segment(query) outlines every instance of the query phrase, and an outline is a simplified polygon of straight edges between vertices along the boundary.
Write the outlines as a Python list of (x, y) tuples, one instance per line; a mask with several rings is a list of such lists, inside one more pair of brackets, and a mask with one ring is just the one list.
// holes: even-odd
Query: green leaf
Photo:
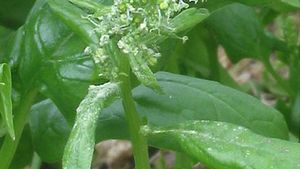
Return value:
[[(145, 118), (150, 125), (159, 126), (165, 126), (180, 123), (189, 120), (212, 120), (228, 122), (247, 127), (257, 133), (269, 137), (288, 139), (288, 129), (282, 114), (274, 109), (263, 104), (258, 100), (253, 97), (246, 94), (212, 81), (203, 80), (185, 76), (168, 73), (164, 72), (156, 73), (158, 82), (162, 89), (164, 94), (158, 94), (142, 86), (137, 87), (133, 91), (133, 96), (136, 102), (138, 111), (141, 118)], [(120, 101), (114, 103), (101, 113), (98, 124), (97, 133), (97, 140), (101, 140), (115, 138), (128, 138), (128, 132), (127, 128), (123, 111)]]
[[(78, 105), (87, 92), (87, 88), (91, 82), (95, 82), (98, 77), (98, 73), (91, 58), (85, 55), (83, 51), (87, 44), (82, 41), (60, 18), (56, 16), (45, 1), (38, 0), (31, 12), (25, 25), (17, 33), (13, 41), (15, 42), (7, 54), (10, 60), (15, 67), (18, 66), (18, 71), (16, 76), (20, 78), (21, 87), (23, 91), (29, 88), (36, 87), (40, 88), (41, 93), (52, 99), (64, 115), (69, 123), (72, 124), (75, 116), (75, 110)], [(65, 104), (65, 100), (68, 100), (68, 104)]]
[(281, 0), (282, 2), (294, 7), (299, 8), (300, 8), (300, 1), (298, 0)]
[(62, 159), (62, 152), (66, 143), (71, 129), (63, 115), (62, 115), (58, 109), (50, 99), (46, 99), (34, 105), (31, 110), (29, 123), (32, 136), (32, 139), (35, 150), (44, 161), (50, 163), (56, 162)]
[(253, 8), (241, 4), (236, 3), (228, 5), (214, 12), (210, 16), (206, 21), (206, 26), (210, 29), (215, 33), (217, 38), (223, 46), (232, 61), (236, 62), (242, 59), (247, 57), (254, 58), (260, 58), (268, 55), (271, 50), (270, 40), (264, 33), (264, 31), (257, 17)]
[(295, 169), (300, 167), (300, 144), (286, 141), (278, 139), (268, 138), (256, 134), (246, 128), (228, 123), (202, 120), (203, 121), (192, 121), (168, 127), (153, 127), (146, 126), (142, 127), (142, 131), (149, 139), (152, 145), (162, 148), (167, 148), (181, 152), (182, 152), (212, 168), (221, 169), (243, 169), (247, 168), (256, 169), (268, 168), (279, 169)]
[[(94, 44), (98, 42), (98, 39), (94, 32), (93, 26), (87, 19), (83, 19), (83, 17), (87, 15), (86, 13), (70, 3), (66, 0), (48, 0), (48, 3), (55, 14), (63, 20), (65, 24), (66, 24), (76, 33), (84, 40), (89, 44)], [(104, 6), (98, 5), (101, 7), (105, 10)]]
[(174, 27), (175, 28), (174, 32), (180, 33), (179, 32), (185, 31), (192, 28), (198, 24), (203, 20), (209, 16), (209, 12), (207, 9), (201, 8), (203, 9), (190, 8), (183, 11), (173, 19), (172, 19), (171, 23)]
[[(154, 126), (164, 126), (173, 125), (191, 120), (203, 120), (201, 119), (224, 121), (247, 127), (256, 133), (270, 137), (274, 137), (288, 139), (288, 132), (286, 124), (281, 114), (274, 109), (263, 105), (259, 100), (240, 92), (215, 82), (162, 72), (156, 74), (159, 85), (163, 88), (164, 95), (157, 94), (152, 90), (144, 86), (140, 86), (134, 89), (133, 93), (140, 117), (147, 119), (148, 123)], [(63, 145), (67, 141), (64, 139), (58, 139), (64, 135), (57, 134), (54, 138), (49, 135), (44, 135), (45, 129), (52, 130), (53, 126), (60, 126), (65, 129), (69, 127), (67, 123), (61, 123), (64, 119), (60, 112), (53, 103), (49, 103), (46, 107), (39, 105), (35, 105), (38, 111), (32, 113), (30, 118), (34, 123), (36, 127), (32, 128), (33, 132), (33, 140), (42, 159), (48, 159), (53, 157), (52, 161), (59, 161), (63, 149), (54, 149), (55, 145)], [(101, 112), (96, 131), (96, 141), (111, 139), (129, 139), (128, 129), (120, 99)], [(55, 118), (50, 117), (45, 123), (47, 118), (43, 116), (49, 114), (48, 109), (53, 110), (52, 113)], [(42, 140), (57, 140), (47, 142)], [(51, 155), (56, 154), (56, 156)]]
[(10, 166), (9, 169), (23, 169), (31, 163), (33, 152), (33, 146), (31, 138), (31, 133), (30, 129), (28, 125), (26, 125), (23, 132), (19, 143), (14, 157)]
[(91, 167), (91, 164), (94, 150), (95, 140), (95, 131), (99, 114), (102, 110), (119, 96), (119, 84), (109, 82), (99, 86), (90, 86), (88, 94), (82, 101), (77, 109), (77, 115), (76, 120), (70, 135), (69, 139), (65, 148), (63, 159), (63, 169), (87, 169)]
[(134, 56), (129, 56), (129, 62), (132, 69), (132, 71), (140, 82), (146, 86), (151, 88), (159, 92), (161, 91), (160, 87), (153, 73), (147, 64), (146, 60), (143, 59), (141, 55), (138, 55)]
[(0, 111), (3, 122), (5, 125), (5, 127), (12, 139), (15, 139), (15, 135), (13, 121), (12, 106), (12, 102), (11, 98), (12, 98), (11, 94), (12, 90), (12, 82), (10, 68), (7, 64), (0, 64)]

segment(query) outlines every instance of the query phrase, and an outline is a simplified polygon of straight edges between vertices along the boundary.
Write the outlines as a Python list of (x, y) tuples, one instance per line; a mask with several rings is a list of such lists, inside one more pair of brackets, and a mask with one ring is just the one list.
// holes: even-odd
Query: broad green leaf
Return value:
[(63, 169), (87, 169), (91, 167), (91, 164), (94, 150), (95, 140), (95, 131), (97, 124), (97, 120), (101, 111), (119, 96), (119, 84), (109, 82), (99, 86), (90, 86), (89, 91), (86, 97), (82, 101), (77, 109), (77, 116), (72, 130), (69, 139), (65, 148), (63, 159)]
[(11, 138), (15, 139), (15, 135), (13, 122), (12, 105), (12, 98), (11, 94), (12, 90), (12, 80), (11, 76), (10, 67), (6, 64), (0, 64), (0, 113), (1, 117), (0, 120), (3, 120), (5, 127), (11, 137)]
[(269, 40), (265, 34), (253, 8), (240, 4), (236, 3), (234, 4), (228, 5), (214, 12), (206, 21), (206, 26), (210, 29), (215, 33), (217, 38), (224, 47), (227, 53), (232, 61), (236, 62), (245, 57), (258, 58), (268, 55), (271, 50), (271, 47), (268, 41)]
[[(149, 124), (155, 126), (164, 126), (173, 125), (191, 120), (210, 120), (225, 121), (247, 127), (257, 133), (270, 137), (274, 137), (288, 139), (288, 133), (287, 127), (281, 114), (274, 109), (263, 105), (259, 100), (230, 88), (224, 86), (218, 83), (169, 73), (160, 72), (156, 74), (159, 85), (163, 88), (164, 95), (161, 95), (144, 86), (140, 86), (134, 89), (133, 93), (140, 116), (148, 121)], [(33, 138), (35, 145), (39, 147), (38, 151), (42, 158), (46, 159), (50, 158), (53, 153), (58, 155), (52, 159), (58, 161), (62, 153), (63, 149), (57, 149), (51, 148), (57, 144), (61, 145), (65, 144), (65, 139), (59, 139), (60, 136), (54, 137), (49, 137), (44, 134), (45, 127), (51, 129), (54, 124), (61, 125), (62, 128), (69, 128), (68, 124), (64, 123), (59, 123), (59, 121), (64, 121), (64, 118), (52, 102), (45, 107), (39, 104), (34, 106), (40, 111), (46, 110), (43, 114), (47, 114), (48, 109), (56, 109), (52, 113), (55, 118), (48, 118), (49, 122), (43, 123), (47, 119), (37, 112), (31, 114), (31, 120), (38, 126), (33, 128)], [(98, 122), (98, 126), (96, 130), (96, 141), (108, 139), (129, 139), (129, 133), (121, 102), (120, 100), (115, 102), (110, 106), (101, 112)], [(62, 143), (48, 142), (44, 142), (41, 140), (51, 140), (57, 137), (57, 141)], [(46, 124), (42, 127), (39, 127), (39, 124)], [(44, 137), (42, 139), (37, 138)]]
[(43, 161), (51, 163), (59, 161), (62, 157), (62, 152), (66, 143), (71, 129), (63, 115), (62, 115), (58, 109), (50, 99), (46, 99), (34, 105), (32, 108), (30, 115), (29, 123), (32, 136), (32, 140), (34, 147), (35, 151), (37, 151), (39, 155), (43, 160)]
[[(6, 53), (10, 60), (9, 60), (15, 67), (18, 66), (18, 71), (16, 76), (21, 78), (20, 79), (22, 90), (34, 87), (39, 87), (44, 95), (52, 99), (59, 108), (60, 108), (70, 124), (73, 123), (75, 115), (75, 110), (87, 91), (89, 84), (96, 81), (98, 73), (94, 67), (94, 64), (91, 58), (85, 55), (83, 51), (87, 44), (82, 41), (66, 24), (56, 16), (53, 13), (45, 1), (41, 0), (38, 0), (31, 12), (25, 25), (18, 31), (13, 41), (14, 43), (10, 50)], [(68, 104), (64, 104), (66, 100), (68, 100)]]
[(23, 132), (19, 143), (14, 157), (10, 166), (9, 169), (23, 169), (30, 164), (31, 164), (33, 152), (33, 146), (31, 138), (31, 133), (30, 129), (28, 125), (26, 125)]
[(280, 169), (293, 169), (300, 168), (300, 144), (272, 138), (267, 138), (257, 134), (246, 128), (228, 123), (202, 120), (203, 121), (192, 121), (171, 126), (171, 127), (153, 127), (146, 126), (142, 127), (142, 131), (148, 138), (151, 144), (157, 147), (166, 148), (185, 153), (194, 159), (212, 168), (219, 169), (261, 169), (265, 168)]
[[(258, 100), (246, 94), (212, 81), (203, 80), (175, 74), (161, 72), (156, 74), (158, 82), (162, 89), (164, 94), (158, 94), (147, 88), (140, 86), (133, 90), (133, 95), (137, 105), (137, 108), (141, 118), (146, 118), (150, 125), (159, 126), (165, 126), (180, 123), (189, 120), (212, 120), (228, 122), (246, 127), (259, 134), (269, 137), (288, 139), (288, 129), (281, 113), (270, 107), (264, 105)], [(121, 102), (117, 101), (101, 113), (99, 120), (97, 132), (98, 133), (97, 140), (101, 140), (115, 138), (128, 138), (128, 132), (126, 124)]]

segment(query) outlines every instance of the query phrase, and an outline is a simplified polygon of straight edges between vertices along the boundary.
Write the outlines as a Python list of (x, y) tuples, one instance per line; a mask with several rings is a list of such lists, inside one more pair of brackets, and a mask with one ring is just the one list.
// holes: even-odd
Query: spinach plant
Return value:
[[(109, 139), (126, 139), (132, 142), (135, 165), (136, 169), (150, 169), (148, 153), (148, 146), (173, 150), (189, 162), (178, 159), (177, 168), (192, 168), (193, 164), (200, 162), (211, 168), (258, 168), (300, 168), (300, 144), (292, 141), (298, 139), (300, 134), (300, 79), (300, 60), (299, 29), (292, 12), (297, 13), (300, 7), (300, 0), (250, 0), (246, 2), (241, 0), (188, 0), (116, 0), (112, 1), (98, 0), (37, 0), (30, 11), (24, 24), (15, 31), (7, 21), (9, 17), (1, 20), (0, 35), (0, 169), (22, 168), (30, 163), (32, 168), (40, 168), (42, 163), (52, 163), (54, 168), (75, 169), (86, 169), (91, 168), (95, 143)], [(220, 45), (223, 46), (230, 60), (235, 63), (244, 58), (251, 58), (261, 61), (265, 66), (266, 79), (270, 78), (273, 84), (263, 83), (265, 88), (273, 92), (278, 100), (275, 108), (264, 105), (256, 98), (245, 93), (247, 90), (235, 82), (221, 65), (218, 60), (217, 52)], [(288, 67), (289, 77), (286, 79), (279, 75), (270, 58), (271, 54), (276, 55), (281, 63)], [(281, 24), (282, 37), (263, 28), (272, 22)], [(22, 158), (29, 153), (33, 158)], [(0, 9), (3, 14), (6, 9)]]

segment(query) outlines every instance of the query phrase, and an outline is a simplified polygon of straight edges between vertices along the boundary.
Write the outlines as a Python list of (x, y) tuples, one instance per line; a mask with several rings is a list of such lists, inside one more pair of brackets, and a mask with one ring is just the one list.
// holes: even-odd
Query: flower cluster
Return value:
[[(160, 56), (156, 44), (146, 44), (141, 41), (140, 38), (151, 34), (155, 36), (159, 36), (163, 34), (174, 34), (174, 29), (170, 23), (171, 19), (182, 10), (189, 7), (189, 2), (197, 3), (198, 0), (188, 0), (188, 2), (184, 2), (183, 0), (115, 0), (108, 13), (99, 16), (95, 13), (87, 16), (86, 18), (95, 26), (95, 32), (100, 35), (98, 48), (93, 53), (94, 62), (98, 64), (103, 68), (110, 68), (114, 67), (110, 58), (104, 47), (109, 43), (111, 39), (116, 39), (117, 47), (125, 54), (132, 57), (142, 57), (137, 60), (143, 60), (148, 65), (154, 65)], [(102, 70), (102, 75), (106, 77), (113, 77), (117, 70)], [(187, 40), (187, 37), (181, 37), (183, 41)]]

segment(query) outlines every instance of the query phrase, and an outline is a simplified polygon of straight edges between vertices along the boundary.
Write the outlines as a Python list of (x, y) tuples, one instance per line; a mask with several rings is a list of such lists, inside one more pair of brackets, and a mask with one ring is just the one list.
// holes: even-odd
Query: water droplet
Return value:
[(267, 144), (271, 144), (272, 142), (272, 140), (271, 139), (267, 139), (266, 142)]
[(213, 148), (209, 147), (208, 146), (207, 151), (212, 151), (212, 149)]
[(207, 120), (201, 120), (201, 123), (209, 123), (211, 121)]
[(173, 99), (173, 95), (172, 97), (170, 94), (169, 99)]
[(244, 130), (244, 128), (240, 126), (239, 125), (238, 130)]

